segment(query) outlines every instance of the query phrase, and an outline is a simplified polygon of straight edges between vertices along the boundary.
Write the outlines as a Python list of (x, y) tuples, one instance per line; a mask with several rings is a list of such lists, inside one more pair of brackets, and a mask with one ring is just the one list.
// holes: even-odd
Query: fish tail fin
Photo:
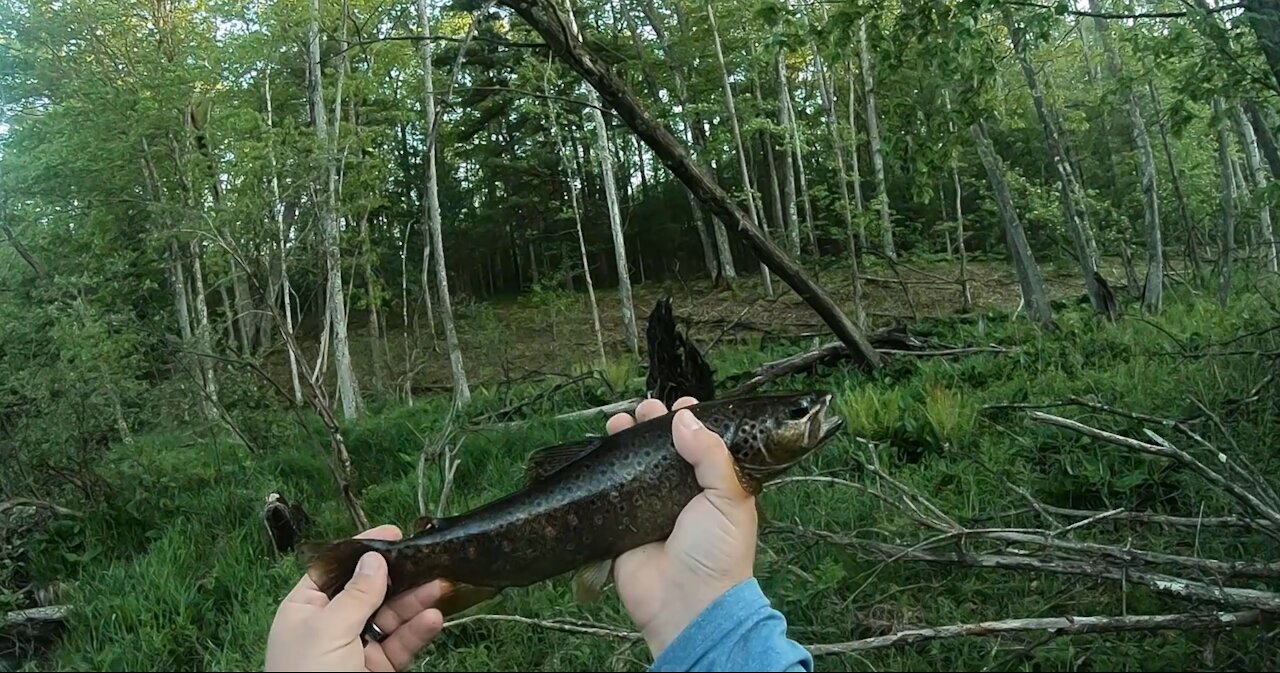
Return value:
[(394, 560), (386, 552), (386, 545), (381, 540), (353, 538), (334, 541), (305, 543), (299, 547), (299, 556), (308, 567), (308, 573), (319, 589), (331, 599), (340, 593), (353, 576), (356, 565), (364, 554), (371, 551), (383, 552), (389, 564)]

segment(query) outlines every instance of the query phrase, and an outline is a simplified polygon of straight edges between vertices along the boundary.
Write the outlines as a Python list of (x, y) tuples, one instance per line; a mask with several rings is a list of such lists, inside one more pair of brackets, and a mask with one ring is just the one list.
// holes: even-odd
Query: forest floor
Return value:
[[(1224, 311), (1210, 288), (1195, 293), (1171, 280), (1164, 312), (1144, 319), (1126, 296), (1125, 315), (1116, 325), (1097, 320), (1080, 301), (1070, 264), (1044, 268), (1057, 302), (1058, 332), (1041, 334), (1024, 317), (1011, 318), (1019, 291), (1004, 260), (974, 261), (976, 308), (961, 316), (957, 285), (911, 285), (917, 320), (896, 283), (867, 284), (875, 326), (899, 323), (937, 347), (1000, 345), (1008, 350), (946, 357), (895, 357), (873, 374), (845, 362), (777, 381), (771, 389), (820, 388), (835, 392), (846, 431), (762, 495), (764, 518), (756, 574), (796, 640), (815, 648), (819, 670), (1274, 670), (1280, 661), (1271, 626), (1222, 631), (1223, 619), (1186, 614), (1234, 610), (1236, 622), (1254, 622), (1256, 604), (1280, 606), (1274, 526), (1230, 527), (1214, 517), (1260, 517), (1280, 506), (1270, 485), (1280, 482), (1280, 419), (1272, 374), (1280, 351), (1280, 292), (1272, 284), (1238, 281), (1239, 291)], [(238, 414), (256, 449), (182, 425), (113, 449), (95, 469), (109, 487), (98, 502), (82, 502), (80, 517), (54, 518), (31, 537), (27, 572), (39, 583), (74, 582), (58, 600), (72, 607), (59, 643), (26, 670), (259, 670), (275, 606), (304, 571), (296, 558), (272, 558), (259, 516), (266, 493), (277, 491), (303, 504), (316, 520), (308, 538), (348, 535), (352, 532), (325, 461), (329, 440), (316, 419), (267, 404)], [(475, 397), (458, 439), (460, 462), (445, 509), (450, 514), (490, 501), (521, 481), (523, 457), (538, 446), (601, 431), (605, 420), (550, 421), (552, 415), (643, 394), (643, 370), (618, 353), (626, 347), (618, 336), (610, 342), (612, 369), (565, 385), (575, 374), (590, 372), (594, 340), (589, 314), (578, 297), (533, 297), (457, 307)], [(650, 661), (611, 589), (599, 604), (579, 606), (566, 578), (510, 592), (476, 610), (477, 618), (451, 624), (416, 666), (416, 670), (644, 670)], [(772, 304), (760, 292), (757, 278), (730, 291), (676, 283), (636, 286), (636, 309), (642, 341), (645, 315), (667, 293), (721, 380), (832, 340), (812, 313), (790, 294)], [(406, 529), (442, 490), (439, 465), (418, 476), (419, 454), (440, 435), (448, 405), (448, 394), (416, 392), (414, 403), (371, 403), (362, 419), (343, 427), (366, 514)], [(1043, 629), (992, 636), (865, 639), (926, 627), (1031, 618), (1173, 615), (1196, 629), (1054, 636)], [(1040, 411), (1148, 443), (1166, 440), (1259, 501), (1251, 510), (1183, 464), (1035, 421), (1032, 410), (1001, 405), (1050, 404)], [(417, 359), (419, 384), (448, 386), (443, 354)], [(956, 266), (913, 261), (903, 277), (929, 281), (928, 273), (956, 278)], [(613, 293), (601, 293), (601, 317), (609, 334), (620, 335), (620, 310)], [(847, 302), (847, 270), (824, 270), (840, 301)], [(625, 633), (610, 637), (569, 632), (586, 621)], [(1188, 518), (1158, 524), (1134, 520), (1132, 510)], [(375, 369), (364, 367), (365, 390), (376, 390)], [(987, 636), (1010, 625), (983, 625), (972, 636)], [(499, 416), (528, 422), (512, 427), (487, 422)], [(1086, 402), (1147, 416), (1147, 419), (1104, 411)], [(1107, 271), (1121, 295), (1124, 273)], [(891, 271), (875, 265), (867, 274), (892, 278)], [(371, 362), (352, 338), (357, 363)], [(393, 328), (388, 344), (406, 340)]]

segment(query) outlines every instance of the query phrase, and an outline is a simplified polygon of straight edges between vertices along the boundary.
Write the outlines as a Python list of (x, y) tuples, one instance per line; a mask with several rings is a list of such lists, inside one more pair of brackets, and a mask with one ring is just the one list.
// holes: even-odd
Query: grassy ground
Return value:
[[(1218, 447), (1235, 446), (1273, 484), (1280, 462), (1271, 445), (1280, 424), (1271, 387), (1253, 403), (1233, 405), (1266, 376), (1273, 360), (1255, 355), (1205, 355), (1205, 351), (1276, 350), (1276, 335), (1265, 334), (1215, 346), (1280, 321), (1267, 295), (1242, 291), (1228, 312), (1175, 284), (1164, 315), (1145, 322), (1134, 311), (1114, 327), (1095, 321), (1061, 290), (1060, 332), (1048, 337), (996, 311), (987, 320), (923, 319), (912, 328), (919, 335), (956, 345), (1001, 344), (1018, 350), (953, 358), (899, 359), (872, 376), (843, 365), (782, 381), (774, 389), (812, 387), (833, 390), (850, 425), (846, 434), (791, 474), (834, 476), (871, 489), (884, 485), (863, 466), (870, 461), (968, 526), (1047, 526), (1034, 512), (994, 516), (1028, 508), (1011, 483), (1051, 505), (1103, 510), (1120, 507), (1192, 516), (1242, 513), (1238, 505), (1166, 460), (1135, 454), (1029, 421), (1023, 411), (982, 409), (989, 404), (1060, 401), (1076, 394), (1121, 408), (1175, 419), (1198, 415), (1197, 400), (1220, 416), (1222, 430), (1207, 420), (1194, 427)], [(75, 580), (65, 602), (76, 606), (61, 644), (39, 665), (65, 670), (242, 670), (259, 668), (273, 609), (303, 571), (297, 560), (270, 558), (259, 517), (264, 494), (275, 490), (302, 501), (316, 519), (314, 538), (351, 533), (324, 461), (328, 438), (308, 415), (303, 429), (289, 412), (266, 410), (244, 418), (262, 440), (259, 453), (187, 432), (153, 433), (114, 451), (99, 470), (113, 487), (106, 502), (89, 505), (86, 518), (60, 520), (31, 543), (38, 581)], [(772, 488), (762, 496), (767, 519), (757, 563), (758, 577), (804, 644), (849, 641), (905, 628), (1007, 618), (1179, 612), (1211, 606), (1167, 598), (1131, 584), (1086, 577), (868, 560), (844, 547), (794, 532), (795, 525), (910, 546), (931, 535), (901, 510), (854, 488), (828, 483), (794, 482)], [(536, 419), (640, 393), (639, 370), (621, 366), (610, 374), (542, 394), (562, 378), (522, 377), (530, 371), (568, 372), (590, 361), (590, 321), (566, 302), (559, 318), (578, 346), (508, 356), (524, 369), (503, 371), (501, 356), (478, 357), (473, 420), (526, 399), (538, 402), (515, 413), (534, 421), (515, 429), (469, 426), (448, 510), (461, 512), (516, 487), (529, 449), (603, 429), (603, 419), (561, 424)], [(1274, 670), (1280, 659), (1265, 628), (1222, 634), (1180, 632), (1045, 639), (1040, 635), (961, 639), (818, 658), (820, 670), (982, 669), (1021, 670)], [(641, 645), (505, 622), (475, 621), (448, 628), (419, 664), (420, 670), (642, 670), (650, 661)], [(345, 430), (364, 506), (371, 520), (409, 527), (418, 513), (416, 466), (420, 449), (442, 427), (446, 400), (419, 396), (414, 405), (371, 405), (368, 415)], [(1179, 530), (1110, 521), (1076, 531), (1077, 539), (1207, 558), (1271, 561), (1276, 547), (1251, 533), (1210, 528)], [(738, 329), (718, 342), (709, 357), (721, 378), (812, 346), (813, 315), (762, 304), (747, 319), (759, 328)], [(598, 606), (576, 606), (566, 577), (540, 586), (510, 592), (479, 610), (544, 619), (569, 618), (631, 628), (612, 591)], [(681, 317), (698, 316), (693, 335), (704, 347), (748, 304), (726, 295), (670, 289)], [(527, 306), (468, 308), (467, 320), (488, 322), (494, 344), (530, 341), (518, 326), (538, 324)], [(1048, 411), (1137, 438), (1150, 425), (1067, 406)], [(959, 305), (952, 290), (920, 290), (921, 315), (947, 316)], [(995, 299), (1005, 286), (995, 272), (979, 295), (986, 311), (1010, 306)], [(482, 322), (464, 322), (463, 343), (479, 344)], [(908, 314), (899, 289), (876, 306)], [(433, 504), (440, 476), (431, 469), (423, 486)], [(659, 291), (646, 287), (637, 302), (645, 315)], [(1234, 586), (1264, 589), (1267, 584), (1239, 579)]]

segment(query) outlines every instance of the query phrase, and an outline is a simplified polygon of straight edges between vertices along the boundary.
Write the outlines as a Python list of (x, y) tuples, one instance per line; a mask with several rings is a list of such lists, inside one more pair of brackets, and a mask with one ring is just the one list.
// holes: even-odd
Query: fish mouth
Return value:
[(844, 427), (846, 421), (832, 410), (831, 403), (834, 397), (830, 392), (819, 397), (809, 415), (806, 439), (810, 448), (814, 448), (828, 441)]

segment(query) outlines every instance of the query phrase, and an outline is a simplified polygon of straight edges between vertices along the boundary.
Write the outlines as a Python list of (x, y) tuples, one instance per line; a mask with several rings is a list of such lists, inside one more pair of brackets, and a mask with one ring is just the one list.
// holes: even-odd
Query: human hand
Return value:
[[(705, 489), (684, 507), (669, 538), (625, 552), (614, 563), (614, 578), (621, 601), (646, 640), (655, 658), (720, 595), (753, 576), (758, 524), (754, 499), (740, 484), (724, 439), (701, 424), (686, 407), (696, 404), (695, 398), (683, 397), (674, 404), (673, 439), (679, 454), (694, 467), (699, 485)], [(611, 417), (606, 424), (609, 435), (668, 412), (663, 402), (655, 399), (647, 399), (637, 407), (634, 418), (624, 412)]]
[[(279, 606), (269, 634), (265, 666), (265, 671), (399, 671), (407, 669), (419, 651), (439, 634), (443, 626), (443, 615), (434, 606), (441, 596), (442, 587), (439, 581), (433, 581), (382, 605), (389, 584), (386, 560), (377, 552), (369, 552), (362, 557), (353, 577), (343, 590), (330, 601), (309, 576), (305, 574)], [(399, 540), (403, 534), (396, 526), (386, 525), (366, 531), (355, 537), (391, 540)], [(380, 642), (361, 643), (361, 634), (371, 614), (375, 624), (387, 637)]]

